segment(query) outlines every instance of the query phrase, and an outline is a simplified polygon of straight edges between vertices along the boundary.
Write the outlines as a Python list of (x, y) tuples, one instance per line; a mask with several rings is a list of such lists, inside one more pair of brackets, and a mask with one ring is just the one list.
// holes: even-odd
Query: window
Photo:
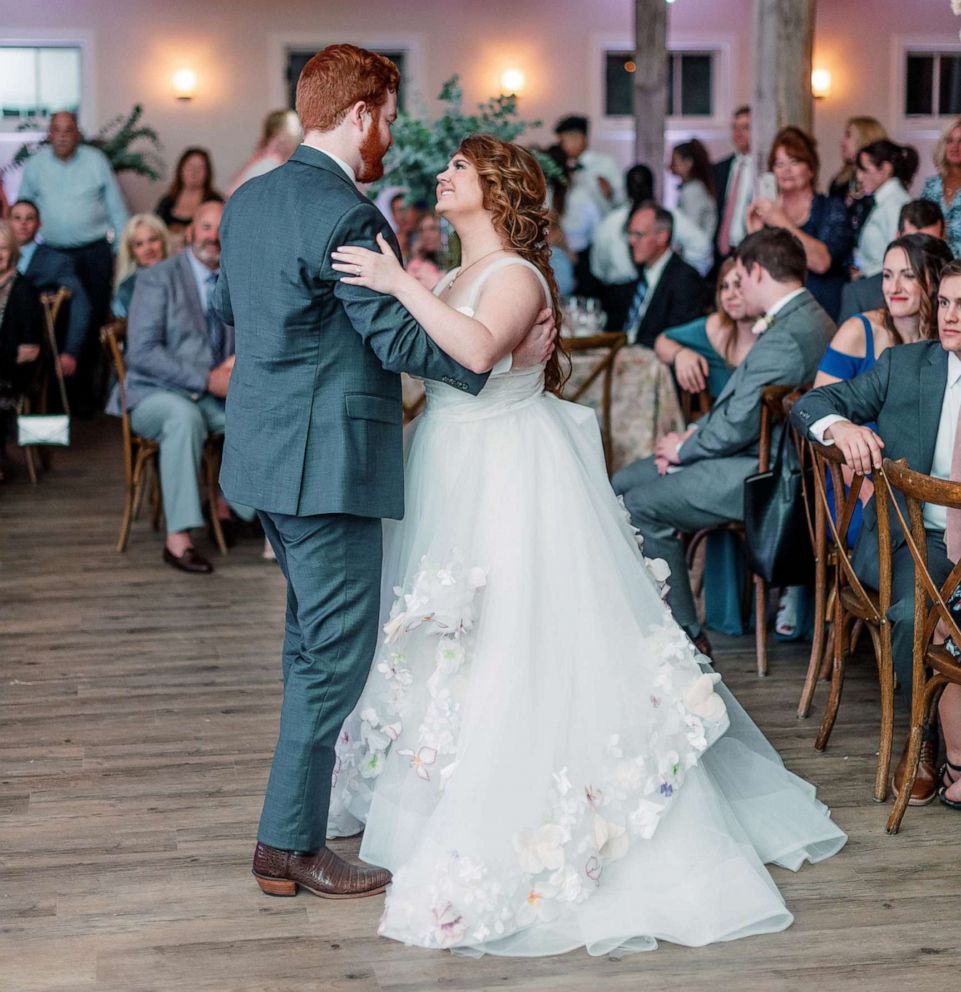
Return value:
[(0, 127), (9, 131), (22, 121), (34, 118), (47, 118), (57, 111), (68, 110), (79, 113), (81, 99), (81, 49), (76, 46), (30, 46), (0, 46)]
[[(287, 55), (286, 78), (287, 83), (288, 105), (290, 109), (295, 109), (297, 83), (301, 72), (306, 64), (316, 53), (315, 48), (308, 51), (288, 50)], [(405, 62), (407, 53), (403, 50), (386, 50), (378, 52), (391, 60), (396, 64), (401, 76), (401, 87), (398, 94), (398, 111), (404, 111), (406, 106), (405, 93), (408, 88)]]
[[(667, 105), (666, 112), (668, 117), (701, 117), (710, 118), (714, 116), (714, 75), (717, 51), (684, 51), (667, 53)], [(634, 53), (610, 51), (605, 54), (605, 115), (611, 117), (632, 116), (632, 83), (636, 66)]]
[(953, 53), (908, 51), (906, 55), (905, 78), (904, 111), (906, 117), (927, 117), (961, 115), (961, 55)]

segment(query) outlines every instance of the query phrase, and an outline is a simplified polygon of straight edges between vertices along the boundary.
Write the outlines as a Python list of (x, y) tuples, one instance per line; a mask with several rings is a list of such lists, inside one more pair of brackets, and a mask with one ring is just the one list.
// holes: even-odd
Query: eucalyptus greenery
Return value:
[[(392, 128), (394, 143), (385, 163), (387, 171), (384, 178), (372, 185), (371, 190), (373, 196), (386, 186), (405, 186), (409, 191), (409, 199), (416, 203), (433, 203), (437, 174), (443, 171), (462, 140), (470, 134), (487, 133), (507, 141), (514, 141), (526, 131), (541, 126), (541, 121), (523, 121), (518, 116), (516, 95), (499, 95), (478, 105), (476, 113), (468, 114), (461, 109), (463, 96), (458, 78), (455, 74), (443, 84), (438, 98), (445, 106), (443, 113), (434, 121), (408, 113), (401, 113)], [(532, 150), (549, 179), (559, 174), (554, 162), (536, 149)]]
[[(157, 131), (141, 123), (143, 108), (141, 104), (136, 104), (129, 113), (120, 114), (101, 128), (93, 138), (87, 139), (82, 136), (81, 141), (98, 149), (104, 153), (116, 173), (128, 171), (145, 176), (155, 181), (160, 179), (165, 164), (160, 156), (162, 148)], [(46, 137), (39, 141), (22, 145), (11, 160), (11, 167), (19, 166), (49, 141)], [(18, 126), (17, 131), (36, 130), (46, 127), (48, 121), (37, 119), (23, 122)], [(131, 148), (135, 142), (144, 142), (139, 149)]]

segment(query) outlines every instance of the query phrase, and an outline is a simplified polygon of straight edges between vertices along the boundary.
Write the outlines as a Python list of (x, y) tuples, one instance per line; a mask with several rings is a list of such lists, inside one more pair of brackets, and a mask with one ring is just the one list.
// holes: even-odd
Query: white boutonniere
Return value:
[(752, 325), (752, 333), (759, 336), (770, 328), (774, 321), (774, 317), (769, 315), (765, 314)]

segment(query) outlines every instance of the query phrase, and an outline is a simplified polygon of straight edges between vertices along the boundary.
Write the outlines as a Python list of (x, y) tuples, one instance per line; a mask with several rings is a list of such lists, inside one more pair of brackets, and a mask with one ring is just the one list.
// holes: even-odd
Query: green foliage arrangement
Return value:
[[(394, 143), (385, 163), (387, 170), (385, 177), (371, 187), (373, 196), (387, 185), (408, 187), (411, 201), (433, 204), (437, 174), (443, 171), (452, 154), (467, 135), (481, 132), (490, 134), (507, 141), (514, 141), (526, 131), (541, 126), (541, 121), (523, 121), (518, 117), (517, 98), (513, 95), (499, 95), (477, 106), (477, 113), (467, 114), (462, 109), (462, 91), (456, 74), (443, 84), (438, 98), (445, 106), (443, 113), (434, 121), (407, 113), (401, 113), (392, 128)], [(549, 179), (558, 174), (557, 168), (548, 157), (532, 149)]]
[[(92, 139), (81, 138), (82, 142), (97, 148), (104, 153), (116, 173), (128, 171), (145, 176), (155, 181), (160, 178), (165, 165), (160, 155), (162, 148), (157, 132), (152, 128), (141, 123), (143, 108), (141, 104), (136, 104), (129, 113), (119, 115), (103, 126)], [(49, 141), (45, 138), (37, 142), (26, 143), (18, 149), (11, 162), (11, 167), (19, 166)], [(37, 130), (46, 126), (46, 121), (33, 120), (24, 122), (18, 126), (18, 131)], [(137, 142), (145, 143), (137, 150), (132, 147)]]

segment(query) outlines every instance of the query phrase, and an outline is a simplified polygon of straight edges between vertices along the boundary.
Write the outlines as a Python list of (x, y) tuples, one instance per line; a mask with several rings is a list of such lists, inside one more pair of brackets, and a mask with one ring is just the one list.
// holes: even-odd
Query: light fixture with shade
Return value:
[(502, 93), (515, 95), (519, 94), (523, 91), (526, 81), (525, 73), (521, 70), (516, 68), (510, 68), (503, 71), (500, 80)]
[(832, 76), (829, 70), (821, 68), (812, 70), (811, 79), (812, 96), (816, 99), (822, 99), (830, 95), (832, 83)]
[(174, 95), (179, 101), (190, 101), (196, 96), (197, 84), (197, 75), (194, 70), (187, 68), (182, 68), (174, 72), (172, 79), (172, 87)]

